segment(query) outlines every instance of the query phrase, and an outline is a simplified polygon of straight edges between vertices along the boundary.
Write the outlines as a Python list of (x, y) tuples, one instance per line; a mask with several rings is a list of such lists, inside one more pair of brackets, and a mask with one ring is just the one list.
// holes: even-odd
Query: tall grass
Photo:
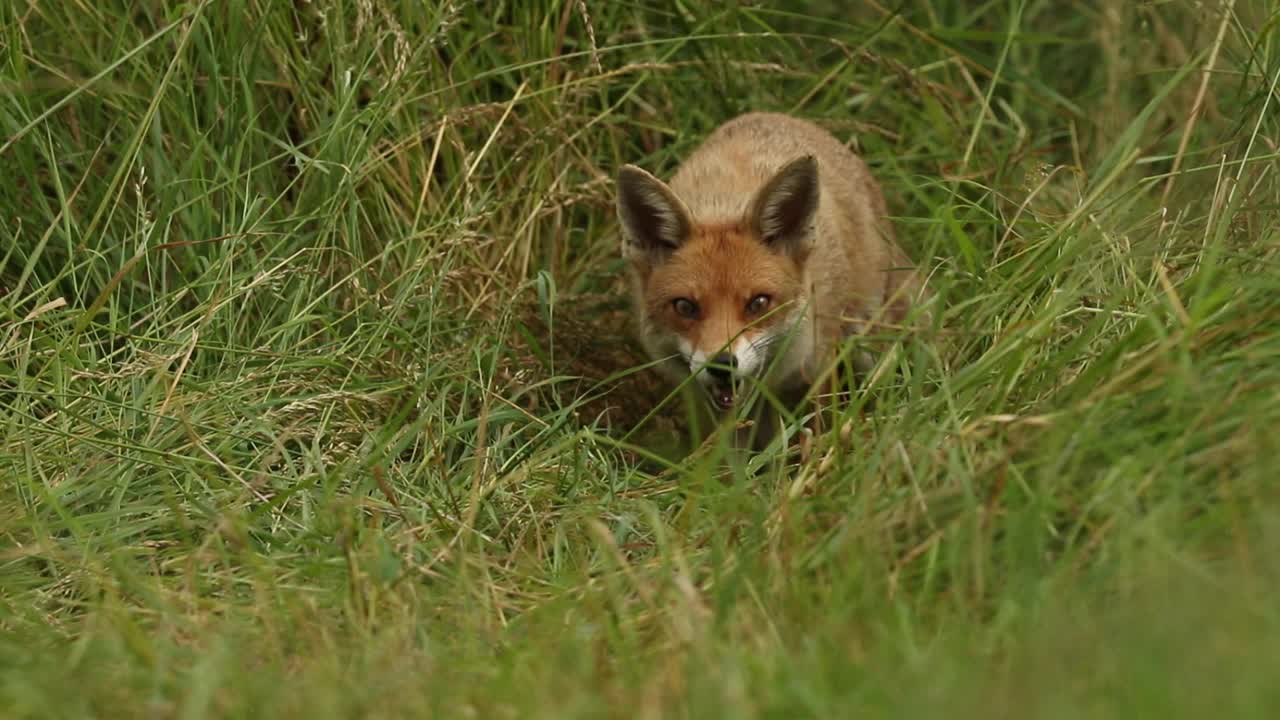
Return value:
[[(1280, 46), (1275, 2), (826, 2), (302, 2), (0, 3), (0, 717), (794, 717), (799, 716), (1270, 717), (1280, 702), (1279, 546), (1280, 248)], [(817, 121), (859, 150), (884, 184), (902, 243), (927, 271), (938, 301), (933, 325), (895, 339), (869, 384), (805, 458), (765, 452), (754, 475), (723, 462), (718, 447), (676, 452), (686, 419), (628, 344), (612, 200), (614, 171), (628, 161), (665, 173), (718, 123), (749, 109), (783, 110)]]

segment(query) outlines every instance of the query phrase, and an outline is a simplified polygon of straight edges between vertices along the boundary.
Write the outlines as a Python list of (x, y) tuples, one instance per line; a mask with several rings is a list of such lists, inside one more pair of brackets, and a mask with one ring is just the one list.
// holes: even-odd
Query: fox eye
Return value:
[(765, 294), (759, 294), (751, 299), (747, 306), (747, 311), (753, 315), (757, 315), (763, 312), (769, 307), (771, 299), (769, 295)]
[(698, 308), (697, 304), (690, 300), (685, 298), (678, 298), (672, 301), (673, 308), (677, 314), (682, 317), (691, 319), (696, 317), (698, 313)]

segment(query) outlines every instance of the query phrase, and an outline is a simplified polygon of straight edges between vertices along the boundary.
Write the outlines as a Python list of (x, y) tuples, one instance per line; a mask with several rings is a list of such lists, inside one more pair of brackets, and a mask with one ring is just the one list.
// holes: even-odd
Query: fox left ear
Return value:
[(810, 231), (819, 202), (819, 179), (816, 159), (811, 155), (805, 155), (788, 163), (778, 170), (758, 193), (751, 207), (750, 220), (759, 237), (769, 246), (790, 253), (807, 250), (811, 235)]

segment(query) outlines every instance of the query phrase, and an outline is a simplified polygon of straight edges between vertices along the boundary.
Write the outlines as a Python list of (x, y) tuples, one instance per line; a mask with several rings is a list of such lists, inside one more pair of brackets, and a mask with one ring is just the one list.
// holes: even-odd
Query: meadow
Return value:
[[(1205, 718), (1272, 718), (1280, 704), (1280, 123), (1280, 6), (1273, 0), (591, 1), (244, 0), (0, 2), (0, 718), (444, 717), (449, 718)], [(725, 461), (723, 444), (690, 445), (688, 417), (631, 347), (612, 187), (624, 162), (665, 174), (716, 125), (748, 109), (788, 112), (816, 121), (858, 150), (884, 185), (900, 243), (927, 273), (935, 298), (933, 321), (887, 337), (876, 371), (803, 457), (779, 447), (758, 454), (749, 470)]]

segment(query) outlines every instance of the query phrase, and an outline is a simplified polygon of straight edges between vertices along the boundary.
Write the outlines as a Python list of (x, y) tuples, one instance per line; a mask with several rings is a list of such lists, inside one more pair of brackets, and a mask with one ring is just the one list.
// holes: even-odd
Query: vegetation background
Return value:
[[(1280, 702), (1280, 462), (1280, 182), (1280, 9), (1273, 0), (960, 0), (770, 2), (301, 0), (142, 1), (22, 0), (0, 5), (0, 717), (1272, 717)], [(939, 301), (936, 323), (895, 343), (867, 392), (847, 407), (848, 432), (819, 436), (807, 460), (766, 452), (758, 476), (727, 470), (714, 446), (688, 456), (659, 449), (680, 427), (639, 373), (610, 379), (628, 353), (619, 286), (611, 178), (624, 161), (665, 173), (715, 125), (749, 108), (787, 111), (816, 120), (863, 153), (885, 185), (903, 244), (928, 270)]]

